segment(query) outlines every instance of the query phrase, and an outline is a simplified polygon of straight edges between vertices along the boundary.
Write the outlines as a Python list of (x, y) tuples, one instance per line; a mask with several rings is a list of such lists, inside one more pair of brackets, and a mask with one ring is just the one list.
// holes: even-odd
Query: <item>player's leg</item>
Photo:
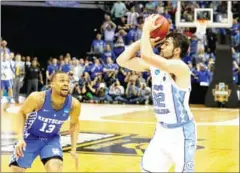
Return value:
[(182, 136), (183, 136), (182, 140), (179, 140), (179, 142), (175, 149), (177, 149), (174, 151), (173, 149), (172, 157), (175, 163), (175, 172), (194, 172), (194, 161), (196, 146), (196, 135), (195, 124), (191, 122), (191, 123), (186, 124), (185, 126), (180, 129), (182, 132)]
[(62, 172), (63, 170), (63, 154), (60, 142), (60, 137), (58, 136), (56, 137), (54, 137), (46, 142), (45, 146), (42, 149), (40, 155), (41, 160), (44, 165), (47, 172)]
[[(11, 171), (14, 172), (20, 173), (24, 173), (26, 169), (24, 168), (20, 168), (16, 163), (16, 162), (12, 164), (11, 167)], [(14, 164), (15, 164), (15, 165), (14, 166)], [(18, 166), (15, 166), (16, 165)]]
[(172, 163), (172, 161), (165, 149), (166, 145), (165, 140), (167, 140), (161, 131), (161, 129), (157, 128), (154, 135), (147, 148), (142, 159), (141, 166), (142, 172), (168, 172)]
[(24, 156), (22, 157), (17, 158), (16, 153), (16, 145), (14, 146), (14, 150), (10, 160), (9, 167), (10, 167), (12, 172), (24, 172), (25, 170), (26, 169), (31, 167), (32, 163), (38, 155), (42, 146), (42, 142), (41, 141), (32, 139), (33, 140), (25, 140), (26, 144), (26, 148), (25, 151), (23, 151)]
[(47, 172), (62, 172), (63, 170), (63, 162), (60, 157), (58, 158), (57, 156), (55, 157), (44, 159), (42, 159), (42, 161), (44, 165)]
[(8, 80), (7, 84), (8, 92), (9, 102), (11, 103), (15, 103), (13, 96), (13, 80)]

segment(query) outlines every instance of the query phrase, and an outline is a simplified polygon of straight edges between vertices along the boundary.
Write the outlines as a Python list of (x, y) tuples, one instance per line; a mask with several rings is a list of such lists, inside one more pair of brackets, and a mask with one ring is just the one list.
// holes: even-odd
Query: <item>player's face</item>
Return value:
[(52, 83), (52, 87), (54, 91), (56, 91), (57, 94), (63, 97), (66, 97), (68, 95), (69, 91), (70, 80), (68, 75), (66, 74), (60, 73), (62, 74), (57, 74), (57, 76), (55, 76), (55, 78)]
[(173, 55), (174, 47), (173, 40), (171, 37), (169, 38), (165, 41), (161, 47), (161, 51), (160, 55), (165, 58), (167, 59), (171, 59), (172, 58), (174, 54)]

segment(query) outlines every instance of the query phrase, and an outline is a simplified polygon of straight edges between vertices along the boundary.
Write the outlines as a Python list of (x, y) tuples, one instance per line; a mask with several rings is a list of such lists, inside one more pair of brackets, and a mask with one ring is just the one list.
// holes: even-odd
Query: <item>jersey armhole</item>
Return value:
[(41, 106), (38, 107), (40, 108), (34, 111), (40, 111), (44, 106), (46, 102), (46, 98), (47, 100), (46, 95), (47, 95), (46, 92), (45, 90), (44, 95), (44, 100)]

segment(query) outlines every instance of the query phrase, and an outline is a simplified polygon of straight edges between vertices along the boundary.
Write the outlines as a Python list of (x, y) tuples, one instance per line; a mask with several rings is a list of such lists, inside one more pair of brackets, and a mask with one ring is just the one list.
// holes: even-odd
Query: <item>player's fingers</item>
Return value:
[(159, 43), (163, 43), (166, 39), (165, 37), (164, 39), (160, 39), (159, 42)]
[(17, 146), (15, 149), (16, 157), (19, 158), (20, 156), (19, 150)]
[(159, 17), (159, 15), (157, 14), (152, 17), (152, 18), (155, 22)]
[(160, 37), (157, 37), (153, 39), (153, 42), (157, 42), (160, 41)]
[(21, 145), (20, 147), (19, 145), (16, 149), (16, 153), (18, 157), (23, 157), (23, 153)]
[(158, 23), (160, 24), (154, 25), (154, 29), (156, 29), (162, 26), (162, 23)]
[(24, 156), (23, 147), (24, 146), (20, 146), (19, 149), (21, 158), (22, 157)]

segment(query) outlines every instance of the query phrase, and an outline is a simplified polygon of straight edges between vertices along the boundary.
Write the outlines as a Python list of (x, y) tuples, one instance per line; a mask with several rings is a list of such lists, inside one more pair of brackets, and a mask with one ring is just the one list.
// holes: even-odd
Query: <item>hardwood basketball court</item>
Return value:
[[(80, 119), (80, 132), (78, 143), (78, 147), (80, 162), (80, 167), (79, 172), (141, 172), (140, 167), (141, 157), (150, 140), (155, 128), (155, 118), (152, 106), (126, 105), (108, 105), (82, 104), (82, 111)], [(191, 106), (197, 124), (198, 140), (198, 145), (196, 153), (196, 163), (195, 172), (239, 172), (239, 109), (220, 109), (206, 108), (199, 106)], [(16, 120), (18, 105), (2, 105), (1, 120), (1, 172), (10, 172), (8, 165), (11, 151), (16, 138), (16, 131), (18, 127), (18, 123)], [(73, 161), (69, 153), (71, 148), (70, 137), (68, 134), (69, 123), (67, 121), (62, 128), (62, 142), (64, 153), (64, 172), (75, 172)], [(44, 168), (39, 158), (37, 158), (30, 169), (26, 172), (45, 172)]]

